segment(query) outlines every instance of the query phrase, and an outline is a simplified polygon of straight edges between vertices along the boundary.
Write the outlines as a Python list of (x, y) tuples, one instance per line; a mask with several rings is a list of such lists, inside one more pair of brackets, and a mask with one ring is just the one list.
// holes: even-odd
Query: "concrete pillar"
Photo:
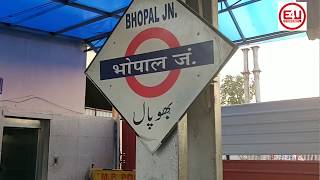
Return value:
[(178, 151), (179, 159), (179, 180), (187, 180), (188, 178), (188, 137), (187, 139), (188, 134), (187, 129), (188, 129), (187, 122), (187, 113), (180, 121), (178, 124), (178, 131), (179, 149), (179, 153)]
[(244, 68), (244, 69), (242, 73), (244, 78), (244, 87), (245, 99), (245, 103), (249, 103), (250, 101), (250, 92), (249, 81), (249, 77), (250, 73), (248, 65), (248, 56), (249, 48), (245, 48), (241, 50), (243, 51), (243, 52)]
[(203, 17), (203, 4), (202, 0), (197, 0), (198, 2), (199, 12), (198, 12), (201, 17)]
[[(178, 132), (179, 150), (178, 154), (179, 156), (179, 160), (178, 164), (179, 168), (179, 180), (187, 180), (188, 178), (188, 133), (187, 118), (187, 114), (185, 114), (185, 115), (180, 121), (178, 124)], [(198, 0), (198, 5), (202, 7), (202, 2), (199, 2)], [(185, 3), (186, 3), (186, 0), (180, 0)], [(203, 13), (202, 9), (200, 13), (202, 13), (203, 15)]]
[[(223, 180), (222, 167), (222, 160), (221, 137), (221, 114), (219, 77), (217, 77), (204, 89), (190, 107), (187, 113), (187, 132), (188, 144), (187, 142), (188, 150), (187, 149), (188, 156), (188, 180)], [(213, 0), (212, 3), (213, 24), (216, 28), (218, 24), (217, 13), (217, 1)]]
[(215, 81), (215, 82), (207, 86), (198, 97), (191, 106), (188, 112), (188, 124), (187, 122), (188, 130), (188, 179), (191, 180), (195, 179), (200, 180), (222, 180), (222, 165), (221, 134), (221, 110), (219, 98), (219, 81)]
[[(222, 165), (221, 134), (221, 113), (219, 83), (219, 78), (215, 78), (200, 94), (190, 107), (186, 114), (179, 123), (178, 126), (156, 152), (152, 154), (146, 149), (137, 137), (137, 180), (210, 180), (222, 180)], [(217, 4), (218, 6), (217, 0), (212, 0), (213, 16), (213, 23), (217, 28)], [(202, 6), (202, 0), (197, 0), (199, 6)], [(203, 16), (203, 9), (201, 9), (201, 13)]]
[(256, 95), (256, 102), (261, 102), (260, 89), (260, 73), (261, 71), (259, 67), (258, 60), (258, 52), (259, 46), (253, 46), (255, 47), (251, 47), (251, 48), (253, 52), (254, 68), (252, 72), (253, 72), (254, 76)]
[(320, 4), (319, 0), (301, 0), (299, 1), (306, 2), (307, 2), (308, 19), (307, 26), (307, 33), (310, 40), (312, 40), (319, 39), (320, 37), (320, 20), (319, 22), (320, 16)]
[(175, 129), (164, 142), (158, 150), (154, 154), (150, 153), (138, 138), (136, 138), (136, 160), (137, 158), (136, 167), (136, 179), (139, 180), (178, 180), (178, 160), (178, 140), (177, 129)]

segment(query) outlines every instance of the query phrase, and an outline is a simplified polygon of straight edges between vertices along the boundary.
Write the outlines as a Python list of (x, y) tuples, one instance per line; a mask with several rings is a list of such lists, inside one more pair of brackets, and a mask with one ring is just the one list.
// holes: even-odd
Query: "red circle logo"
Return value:
[[(130, 88), (137, 94), (143, 97), (150, 98), (157, 97), (162, 95), (166, 93), (175, 83), (178, 78), (180, 73), (180, 69), (176, 69), (169, 72), (168, 76), (162, 82), (157, 85), (153, 86), (146, 86), (140, 83), (135, 77), (135, 76), (126, 77), (126, 80)], [(180, 46), (180, 44), (175, 36), (169, 31), (165, 29), (156, 27), (158, 28), (150, 28), (145, 30), (141, 32), (132, 40), (127, 49), (126, 52), (125, 56), (128, 56), (135, 55), (136, 51), (141, 44), (146, 41), (150, 39), (158, 39), (166, 43), (169, 47), (170, 48), (175, 48)]]
[(286, 4), (280, 9), (279, 14), (279, 21), (282, 26), (286, 29), (291, 31), (298, 30), (306, 23), (307, 15), (305, 10), (304, 7), (297, 3), (291, 2), (293, 3), (288, 3)]

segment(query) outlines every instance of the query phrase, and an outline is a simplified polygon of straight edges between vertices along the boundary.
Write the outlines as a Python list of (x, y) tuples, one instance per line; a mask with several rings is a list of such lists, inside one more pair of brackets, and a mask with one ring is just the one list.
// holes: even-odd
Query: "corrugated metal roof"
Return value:
[[(60, 36), (69, 37), (83, 41), (92, 47), (92, 49), (97, 50), (102, 46), (117, 24), (124, 12), (131, 5), (131, 0), (36, 0), (29, 1), (19, 0), (2, 0), (0, 3), (0, 27), (11, 28), (16, 28), (24, 30), (41, 32), (56, 36)], [(295, 32), (278, 32), (277, 12), (279, 1), (291, 1), (289, 0), (219, 0), (219, 16), (219, 30), (225, 35), (237, 44), (245, 44), (263, 41), (271, 39), (295, 34)]]

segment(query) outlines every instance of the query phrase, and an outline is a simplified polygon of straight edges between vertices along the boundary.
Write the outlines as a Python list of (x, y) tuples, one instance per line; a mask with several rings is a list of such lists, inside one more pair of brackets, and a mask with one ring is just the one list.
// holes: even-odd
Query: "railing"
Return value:
[(320, 155), (311, 154), (307, 155), (300, 155), (294, 154), (296, 155), (224, 155), (222, 159), (225, 160), (282, 160), (303, 161), (320, 161)]
[(104, 110), (99, 109), (91, 108), (86, 107), (85, 110), (85, 114), (90, 116), (105, 117), (110, 117), (111, 119), (112, 115), (112, 111)]
[(319, 162), (315, 161), (289, 161), (267, 160), (224, 160), (223, 163), (223, 174), (224, 180), (319, 180), (320, 173), (319, 170)]

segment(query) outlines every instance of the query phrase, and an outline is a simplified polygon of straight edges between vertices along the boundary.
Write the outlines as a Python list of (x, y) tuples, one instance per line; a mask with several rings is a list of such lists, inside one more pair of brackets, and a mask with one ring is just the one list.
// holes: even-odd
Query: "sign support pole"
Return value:
[[(137, 180), (144, 179), (153, 179), (192, 180), (190, 179), (205, 180), (209, 179), (218, 180), (222, 180), (222, 164), (221, 133), (221, 113), (219, 83), (219, 77), (216, 77), (200, 94), (190, 107), (187, 113), (178, 124), (178, 128), (174, 130), (165, 143), (153, 155), (148, 151), (137, 137)], [(217, 0), (212, 0), (213, 25), (217, 28)]]
[[(129, 7), (110, 36), (107, 42), (84, 73), (108, 99), (135, 132), (138, 137), (136, 153), (137, 161), (136, 165), (137, 179), (160, 180), (176, 180), (181, 176), (180, 180), (195, 179), (221, 179), (221, 119), (219, 97), (219, 86), (212, 80), (232, 56), (238, 47), (211, 25), (217, 26), (217, 6), (218, 0), (187, 0), (187, 5), (179, 0), (133, 0)], [(131, 160), (127, 163), (134, 167)], [(183, 117), (182, 124), (177, 124)]]
[(218, 82), (215, 82), (211, 85), (207, 86), (205, 90), (198, 97), (191, 106), (190, 110), (188, 112), (187, 128), (188, 134), (188, 179), (193, 179), (206, 180), (204, 179), (222, 180), (221, 139), (221, 110), (218, 98), (219, 98), (219, 88)]
[[(179, 124), (179, 175), (180, 179), (197, 179), (202, 180), (208, 179), (221, 180), (223, 179), (222, 166), (221, 131), (221, 114), (219, 77), (216, 77), (200, 94), (190, 107), (185, 117), (186, 119), (181, 120)], [(218, 4), (216, 0), (212, 0), (213, 24), (216, 28), (218, 24), (217, 13), (217, 6)], [(198, 4), (202, 4), (201, 0), (199, 0)], [(185, 162), (187, 162), (187, 167), (185, 167)], [(201, 9), (200, 12), (204, 12)]]
[(169, 136), (168, 138), (155, 153), (152, 154), (142, 143), (138, 137), (136, 139), (136, 180), (179, 180), (178, 173), (178, 143), (179, 145), (178, 138), (177, 129), (175, 129)]

